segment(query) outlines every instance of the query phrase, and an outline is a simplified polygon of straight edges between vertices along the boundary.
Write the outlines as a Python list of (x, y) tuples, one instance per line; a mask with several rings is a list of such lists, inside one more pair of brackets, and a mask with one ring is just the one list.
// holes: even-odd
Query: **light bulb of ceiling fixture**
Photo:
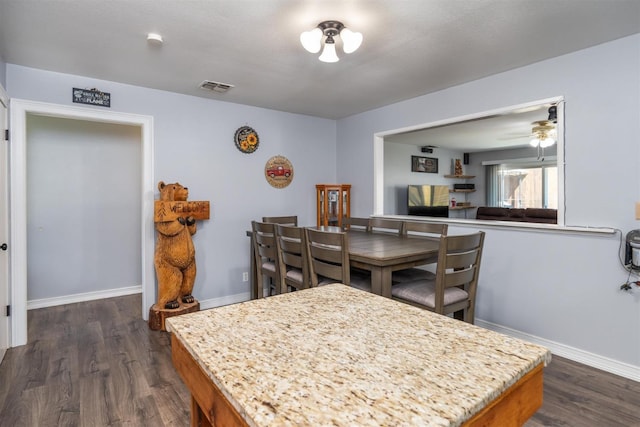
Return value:
[(530, 141), (530, 145), (533, 147), (538, 147), (539, 143), (540, 145), (540, 139), (539, 141), (538, 137), (533, 137)]
[(324, 50), (323, 51), (319, 58), (320, 61), (330, 63), (338, 62), (339, 59), (336, 53), (335, 43), (332, 37), (330, 35), (325, 42)]
[(163, 41), (163, 39), (161, 35), (156, 33), (148, 33), (147, 36), (147, 40), (150, 44), (157, 45), (162, 45)]
[(555, 143), (554, 139), (549, 136), (544, 137), (546, 138), (540, 140), (540, 146), (543, 148), (549, 147), (553, 145)]
[(363, 38), (362, 34), (358, 32), (354, 32), (348, 29), (349, 28), (344, 28), (340, 33), (343, 43), (343, 48), (344, 52), (348, 54), (353, 52), (357, 50), (360, 46), (362, 42)]
[(323, 32), (320, 28), (317, 27), (312, 30), (301, 33), (300, 37), (300, 41), (303, 46), (308, 52), (313, 53), (317, 53), (320, 51)]

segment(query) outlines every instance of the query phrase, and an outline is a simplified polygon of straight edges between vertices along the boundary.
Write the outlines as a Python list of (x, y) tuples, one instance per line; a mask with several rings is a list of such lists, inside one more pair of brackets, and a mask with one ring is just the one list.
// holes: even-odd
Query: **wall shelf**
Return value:
[[(462, 189), (450, 188), (449, 191), (450, 194), (463, 194), (463, 206), (457, 205), (455, 202), (455, 197), (451, 197), (449, 211), (463, 211), (465, 219), (467, 216), (467, 211), (470, 209), (475, 209), (476, 206), (467, 205), (467, 194), (475, 192), (475, 188), (471, 189)], [(466, 180), (475, 178), (475, 175), (467, 175), (459, 174), (461, 175), (452, 174), (450, 175), (444, 175), (445, 178)]]

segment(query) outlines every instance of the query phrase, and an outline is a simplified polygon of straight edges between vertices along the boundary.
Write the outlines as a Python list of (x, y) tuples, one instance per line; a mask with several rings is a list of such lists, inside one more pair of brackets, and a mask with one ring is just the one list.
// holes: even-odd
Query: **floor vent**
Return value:
[(234, 87), (234, 85), (224, 83), (205, 80), (200, 84), (200, 88), (207, 90), (213, 91), (219, 93), (224, 93), (228, 91), (230, 89)]

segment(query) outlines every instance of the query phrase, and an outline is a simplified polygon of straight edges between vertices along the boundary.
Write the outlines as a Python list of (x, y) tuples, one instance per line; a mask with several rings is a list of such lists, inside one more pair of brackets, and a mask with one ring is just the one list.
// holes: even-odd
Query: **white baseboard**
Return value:
[(250, 292), (244, 292), (244, 293), (227, 296), (223, 297), (204, 300), (199, 301), (201, 310), (213, 308), (228, 305), (247, 301), (251, 299)]
[(475, 324), (478, 326), (546, 347), (554, 354), (604, 371), (636, 381), (640, 381), (640, 367), (595, 354), (556, 342), (525, 333), (493, 323), (476, 319)]
[(138, 286), (125, 287), (107, 290), (68, 295), (57, 297), (47, 298), (27, 301), (27, 310), (49, 307), (67, 304), (94, 300), (121, 296), (134, 294), (142, 292), (142, 288), (139, 284)]

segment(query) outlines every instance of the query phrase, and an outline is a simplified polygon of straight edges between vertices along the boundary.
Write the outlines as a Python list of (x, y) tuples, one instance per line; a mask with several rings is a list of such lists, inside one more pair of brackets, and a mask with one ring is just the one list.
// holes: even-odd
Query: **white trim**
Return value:
[(75, 294), (56, 297), (33, 300), (29, 300), (27, 303), (27, 310), (37, 309), (62, 305), (89, 301), (107, 298), (109, 298), (142, 293), (142, 288), (141, 284), (136, 286), (126, 287), (106, 290)]
[(200, 301), (200, 310), (204, 310), (228, 305), (249, 301), (251, 298), (250, 292), (245, 292), (238, 294), (225, 296), (225, 297), (216, 298)]
[[(1, 165), (3, 177), (3, 183), (4, 187), (2, 192), (3, 196), (0, 202), (4, 211), (3, 220), (1, 224), (3, 238), (6, 239), (6, 243), (10, 243), (10, 237), (9, 218), (10, 214), (9, 207), (9, 186), (10, 182), (9, 171), (10, 168), (8, 144), (4, 139), (4, 131), (9, 128), (9, 116), (8, 112), (9, 104), (9, 99), (4, 87), (0, 84), (0, 102), (3, 111), (4, 126), (0, 130), (2, 141), (2, 154), (3, 164)], [(2, 283), (0, 290), (3, 294), (1, 299), (4, 304), (10, 304), (10, 251), (3, 255), (2, 261), (4, 273), (1, 279)], [(10, 338), (11, 334), (10, 327), (10, 318), (4, 318), (1, 323), (2, 331), (0, 334), (0, 360), (1, 362), (7, 349), (10, 345)]]
[(556, 164), (558, 176), (558, 183), (562, 182), (562, 185), (558, 185), (558, 196), (557, 223), (559, 224), (566, 225), (565, 218), (566, 203), (565, 192), (566, 183), (565, 168), (565, 150), (566, 150), (564, 137), (565, 115), (564, 109), (565, 103), (564, 98), (560, 97), (556, 105), (557, 109), (557, 142), (558, 146), (556, 154), (557, 154)]
[(554, 354), (592, 367), (598, 369), (636, 381), (640, 381), (640, 367), (598, 355), (553, 341), (542, 338), (522, 332), (496, 324), (476, 319), (475, 325), (481, 327), (513, 337), (546, 347)]
[(141, 186), (142, 208), (142, 278), (142, 317), (147, 319), (149, 310), (155, 299), (155, 281), (153, 259), (155, 230), (153, 224), (154, 185), (153, 162), (153, 117), (81, 107), (52, 104), (16, 99), (10, 99), (10, 127), (12, 136), (10, 149), (11, 179), (10, 187), (11, 247), (11, 269), (10, 288), (12, 311), (11, 322), (11, 346), (17, 346), (27, 344), (27, 241), (26, 170), (27, 164), (26, 159), (27, 115), (31, 114), (54, 117), (139, 126), (142, 130), (142, 179)]
[(374, 176), (373, 177), (374, 188), (373, 195), (373, 211), (374, 215), (382, 215), (384, 212), (384, 138), (380, 136), (374, 135), (374, 151), (373, 156), (374, 160), (373, 171)]
[(555, 224), (509, 221), (465, 219), (412, 216), (406, 215), (372, 215), (386, 218), (410, 221), (444, 222), (448, 224), (454, 224), (457, 226), (466, 226), (472, 228), (482, 227), (487, 228), (515, 229), (546, 232), (557, 233), (561, 233), (599, 235), (614, 235), (618, 230), (614, 228), (604, 227), (574, 226), (563, 226)]

